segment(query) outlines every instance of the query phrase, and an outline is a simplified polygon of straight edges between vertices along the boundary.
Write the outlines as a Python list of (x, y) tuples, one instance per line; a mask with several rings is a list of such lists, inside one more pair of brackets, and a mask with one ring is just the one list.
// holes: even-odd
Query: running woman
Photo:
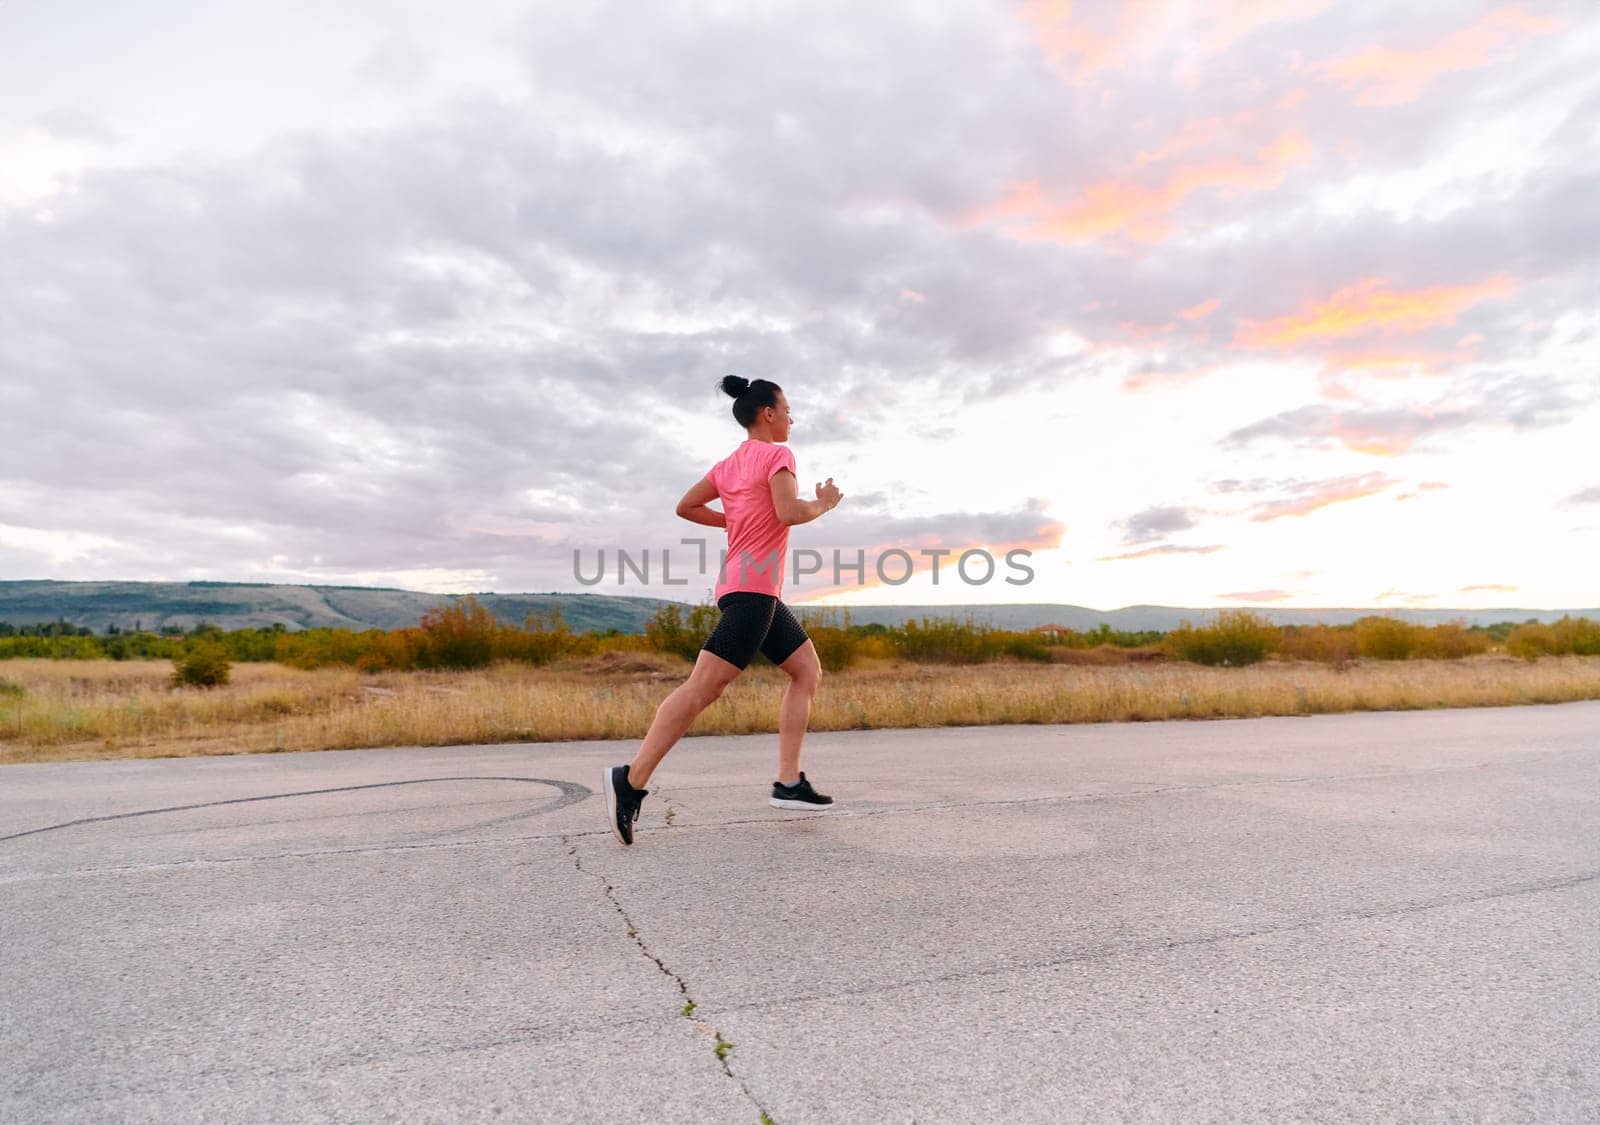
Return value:
[[(830, 806), (833, 798), (817, 793), (799, 767), (801, 745), (822, 671), (815, 647), (781, 597), (789, 526), (810, 522), (839, 504), (843, 495), (830, 478), (816, 485), (816, 499), (799, 497), (793, 453), (785, 447), (793, 420), (782, 388), (769, 381), (727, 376), (720, 388), (735, 399), (732, 412), (749, 437), (686, 492), (675, 511), (694, 523), (728, 530), (728, 551), (713, 595), (722, 615), (699, 654), (689, 679), (660, 703), (643, 743), (631, 763), (606, 768), (603, 781), (608, 818), (619, 842), (629, 845), (652, 772), (701, 712), (715, 702), (759, 650), (790, 677), (779, 712), (779, 767), (768, 803), (784, 809), (815, 809)], [(723, 511), (706, 506), (720, 497)]]

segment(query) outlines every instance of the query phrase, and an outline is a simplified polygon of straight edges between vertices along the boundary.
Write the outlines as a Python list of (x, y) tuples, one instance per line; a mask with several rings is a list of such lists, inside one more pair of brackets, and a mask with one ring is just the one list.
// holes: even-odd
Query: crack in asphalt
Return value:
[(563, 835), (561, 839), (578, 871), (600, 882), (605, 896), (625, 922), (628, 936), (659, 971), (675, 984), (686, 1002), (682, 1016), (696, 1025), (697, 1030), (709, 1030), (715, 1041), (714, 1053), (724, 1074), (736, 1084), (761, 1116), (762, 1120), (771, 1122), (772, 1118), (741, 1076), (735, 1073), (727, 1060), (733, 1046), (709, 1021), (695, 1018), (694, 1013), (699, 1007), (684, 978), (674, 971), (649, 947), (635, 922), (618, 898), (614, 887), (604, 875), (584, 867), (575, 842)]
[(891, 984), (789, 997), (776, 1001), (754, 1001), (724, 1005), (728, 1011), (766, 1011), (790, 1005), (885, 994), (926, 985), (950, 984), (1105, 960), (1312, 929), (1354, 921), (1410, 915), (1452, 906), (1567, 889), (1600, 880), (1600, 870), (1549, 879), (1522, 883), (1481, 891), (1462, 891), (1425, 900), (1342, 912), (1304, 920), (1235, 931), (1224, 931), (1152, 942), (1102, 945), (1062, 957), (928, 976)]

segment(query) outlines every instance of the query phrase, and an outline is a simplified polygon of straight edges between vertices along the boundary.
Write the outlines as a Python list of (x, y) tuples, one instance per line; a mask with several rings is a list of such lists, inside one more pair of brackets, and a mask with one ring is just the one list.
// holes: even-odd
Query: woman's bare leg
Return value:
[(739, 667), (703, 648), (699, 653), (690, 678), (666, 697), (658, 707), (642, 744), (629, 766), (628, 779), (635, 789), (644, 789), (656, 767), (692, 724), (695, 718), (721, 695), (724, 690), (742, 671)]
[(808, 640), (781, 664), (781, 668), (790, 678), (780, 706), (779, 725), (779, 767), (778, 780), (786, 784), (798, 782), (802, 741), (806, 732), (811, 704), (820, 682), (821, 668), (814, 644)]

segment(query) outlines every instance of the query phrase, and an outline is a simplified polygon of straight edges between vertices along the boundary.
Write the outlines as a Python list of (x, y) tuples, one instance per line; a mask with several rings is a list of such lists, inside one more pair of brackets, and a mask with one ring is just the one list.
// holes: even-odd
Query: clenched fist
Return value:
[(833, 482), (833, 478), (829, 477), (824, 483), (819, 483), (815, 486), (817, 499), (825, 503), (829, 509), (837, 506), (844, 496)]

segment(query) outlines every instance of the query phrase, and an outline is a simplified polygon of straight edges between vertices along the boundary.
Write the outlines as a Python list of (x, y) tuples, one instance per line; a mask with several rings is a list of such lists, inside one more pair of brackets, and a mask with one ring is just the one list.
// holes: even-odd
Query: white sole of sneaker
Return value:
[(825, 810), (833, 808), (833, 804), (820, 804), (799, 800), (770, 797), (769, 804), (778, 808), (805, 810)]
[(614, 783), (614, 774), (616, 767), (607, 767), (603, 772), (603, 790), (605, 797), (608, 819), (613, 831), (614, 836), (618, 842), (625, 845), (629, 843), (622, 835), (621, 831), (617, 824), (616, 797)]

